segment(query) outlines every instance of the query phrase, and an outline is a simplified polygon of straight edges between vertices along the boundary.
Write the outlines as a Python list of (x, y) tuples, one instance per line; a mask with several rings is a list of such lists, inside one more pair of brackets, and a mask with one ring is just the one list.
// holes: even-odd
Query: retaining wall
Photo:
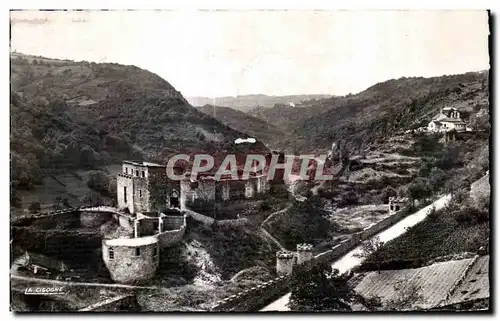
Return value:
[(287, 276), (281, 276), (263, 283), (259, 285), (243, 291), (222, 300), (212, 307), (210, 311), (252, 311), (256, 310), (256, 307), (261, 307), (266, 305), (266, 303), (277, 298), (288, 291), (290, 286), (290, 278)]
[(242, 219), (224, 220), (217, 220), (215, 221), (217, 226), (222, 227), (238, 227), (250, 225), (252, 223), (246, 218), (240, 218)]

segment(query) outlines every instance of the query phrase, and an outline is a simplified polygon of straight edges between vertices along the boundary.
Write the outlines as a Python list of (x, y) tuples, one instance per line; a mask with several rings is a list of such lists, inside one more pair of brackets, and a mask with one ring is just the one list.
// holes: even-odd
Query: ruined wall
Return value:
[(182, 180), (180, 184), (181, 192), (181, 209), (185, 209), (187, 207), (194, 204), (197, 199), (200, 202), (205, 202), (208, 204), (214, 204), (215, 200), (216, 189), (214, 180), (205, 179), (194, 182), (187, 180)]
[[(134, 211), (134, 200), (133, 195), (134, 197), (134, 191), (133, 176), (131, 175), (120, 173), (117, 177), (117, 198), (118, 208), (121, 209), (127, 208), (132, 214)], [(126, 200), (125, 202), (124, 187), (126, 187)]]
[[(118, 246), (117, 245), (109, 246), (108, 244), (110, 240), (102, 240), (102, 252), (103, 260), (110, 273), (112, 279), (118, 283), (136, 283), (150, 279), (154, 276), (159, 265), (159, 251), (158, 242), (139, 246), (130, 246), (126, 245)], [(110, 258), (109, 251), (111, 247), (114, 254), (114, 258)], [(136, 248), (140, 248), (140, 255), (136, 256)], [(157, 255), (153, 256), (156, 247)]]

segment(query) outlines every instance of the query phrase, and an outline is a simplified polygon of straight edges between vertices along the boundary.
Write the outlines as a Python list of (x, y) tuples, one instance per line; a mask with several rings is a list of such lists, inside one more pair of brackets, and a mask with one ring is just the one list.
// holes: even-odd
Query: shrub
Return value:
[(41, 206), (40, 202), (34, 202), (29, 205), (28, 210), (32, 213), (37, 213), (41, 211)]
[(452, 214), (454, 217), (457, 224), (462, 225), (472, 225), (481, 224), (489, 221), (489, 213), (484, 211), (479, 210), (471, 207), (468, 207), (457, 211)]

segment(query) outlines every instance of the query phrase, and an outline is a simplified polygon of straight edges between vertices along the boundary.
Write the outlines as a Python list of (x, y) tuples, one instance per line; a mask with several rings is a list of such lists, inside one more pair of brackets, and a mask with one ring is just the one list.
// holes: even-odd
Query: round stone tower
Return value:
[(301, 264), (308, 261), (312, 260), (313, 256), (313, 245), (309, 244), (298, 244), (297, 247), (297, 264)]
[(276, 270), (278, 275), (290, 275), (292, 272), (295, 259), (295, 257), (294, 253), (287, 251), (279, 251), (277, 253)]

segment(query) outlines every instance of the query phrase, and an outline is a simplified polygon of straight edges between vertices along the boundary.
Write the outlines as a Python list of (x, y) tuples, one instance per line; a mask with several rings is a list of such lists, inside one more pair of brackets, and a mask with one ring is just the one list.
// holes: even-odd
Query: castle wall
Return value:
[(177, 230), (166, 231), (161, 233), (157, 236), (159, 240), (160, 247), (163, 248), (168, 247), (181, 242), (185, 233), (186, 227), (187, 226), (183, 226), (181, 229)]
[[(131, 239), (126, 239), (120, 240), (121, 244), (116, 243), (117, 240), (103, 240), (102, 245), (102, 253), (104, 262), (110, 273), (112, 279), (118, 283), (136, 283), (150, 279), (154, 276), (159, 265), (159, 247), (158, 240), (154, 237), (150, 237), (148, 243), (133, 245), (135, 240)], [(140, 249), (139, 255), (136, 255), (136, 248)], [(110, 248), (113, 253), (113, 258), (110, 258)], [(127, 245), (127, 241), (132, 244)], [(156, 250), (156, 256), (154, 254)]]
[(167, 208), (167, 201), (169, 193), (169, 186), (165, 167), (149, 167), (148, 170), (147, 187), (149, 200), (149, 204), (148, 211), (156, 211), (160, 212)]
[(186, 224), (185, 221), (185, 217), (183, 216), (170, 216), (166, 215), (162, 217), (163, 223), (163, 231), (170, 230), (176, 230), (181, 228)]
[(221, 220), (216, 220), (216, 225), (220, 227), (238, 227), (247, 226), (251, 224), (251, 222), (246, 218), (241, 218), (241, 219)]
[[(117, 177), (117, 196), (118, 208), (121, 209), (127, 208), (131, 214), (134, 212), (134, 189), (133, 176), (121, 173)], [(124, 187), (126, 187), (126, 202), (125, 199), (125, 194)]]
[(133, 203), (134, 213), (150, 211), (149, 197), (149, 193), (148, 184), (146, 178), (134, 177), (133, 180)]
[(116, 215), (119, 225), (125, 229), (129, 230), (134, 229), (134, 227), (133, 220), (132, 220), (129, 218), (122, 215)]
[(202, 223), (207, 226), (213, 225), (215, 221), (216, 220), (212, 218), (201, 214), (187, 208), (183, 211), (185, 211), (185, 213), (195, 220)]
[(180, 182), (181, 192), (181, 209), (188, 207), (196, 201), (200, 202), (215, 203), (215, 180), (201, 180), (194, 182), (189, 181), (191, 180), (183, 180)]
[(209, 310), (214, 311), (235, 311), (254, 312), (265, 306), (267, 303), (279, 298), (282, 294), (287, 292), (290, 287), (290, 276), (280, 276), (251, 288), (247, 289), (220, 301)]
[(137, 220), (134, 222), (137, 233), (136, 232), (137, 237), (150, 236), (156, 234), (158, 231), (158, 226), (159, 222), (158, 218), (143, 218), (139, 220)]

